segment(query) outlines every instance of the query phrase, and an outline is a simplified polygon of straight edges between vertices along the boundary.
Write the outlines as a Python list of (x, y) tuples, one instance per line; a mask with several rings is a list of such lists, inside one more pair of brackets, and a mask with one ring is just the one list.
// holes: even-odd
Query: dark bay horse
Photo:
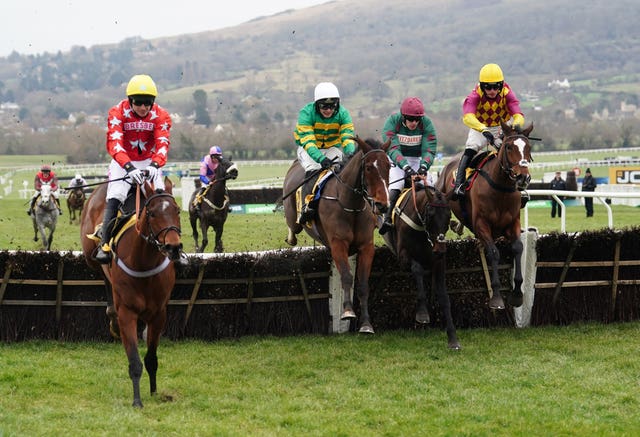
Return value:
[(106, 312), (118, 324), (119, 332), (129, 363), (129, 373), (133, 386), (133, 406), (142, 407), (140, 392), (140, 381), (143, 367), (138, 350), (138, 320), (145, 321), (147, 333), (146, 337), (147, 351), (144, 358), (144, 365), (149, 376), (151, 395), (157, 393), (156, 376), (158, 365), (157, 352), (160, 336), (166, 323), (166, 307), (175, 282), (175, 262), (182, 263), (182, 250), (180, 220), (180, 209), (171, 193), (171, 182), (165, 179), (165, 191), (156, 191), (146, 182), (138, 188), (133, 215), (122, 228), (117, 227), (113, 234), (118, 236), (112, 245), (113, 259), (109, 265), (98, 265), (93, 258), (98, 242), (89, 237), (101, 221), (106, 200), (106, 185), (102, 185), (91, 194), (81, 216), (81, 240), (85, 259), (91, 267), (101, 270), (112, 293), (113, 307)]
[[(514, 287), (509, 296), (509, 303), (515, 307), (521, 306), (523, 299), (521, 287), (522, 281), (521, 259), (523, 248), (520, 238), (521, 232), (520, 220), (521, 198), (520, 191), (526, 188), (530, 179), (528, 165), (532, 162), (530, 141), (528, 137), (533, 128), (533, 124), (522, 130), (512, 128), (503, 123), (502, 130), (504, 138), (496, 154), (490, 154), (476, 166), (471, 177), (470, 187), (462, 200), (450, 200), (451, 210), (464, 226), (474, 233), (485, 249), (487, 260), (492, 269), (489, 307), (493, 309), (504, 309), (504, 302), (499, 290), (500, 284), (498, 270), (500, 255), (495, 243), (497, 239), (503, 237), (510, 243), (515, 265), (514, 276)], [(444, 169), (441, 177), (435, 186), (442, 191), (451, 199), (453, 188), (454, 173), (458, 165), (460, 153)]]
[(71, 188), (69, 193), (67, 197), (67, 203), (69, 214), (69, 223), (71, 224), (78, 218), (79, 220), (86, 198), (85, 193), (83, 188), (79, 187), (77, 188)]
[(457, 336), (451, 313), (450, 302), (445, 283), (446, 257), (446, 246), (445, 235), (449, 227), (451, 212), (447, 200), (442, 193), (433, 187), (427, 185), (426, 178), (422, 176), (412, 177), (412, 187), (404, 191), (396, 205), (393, 218), (394, 226), (391, 230), (383, 235), (385, 243), (397, 257), (401, 266), (411, 271), (416, 285), (417, 303), (415, 320), (419, 324), (430, 324), (430, 317), (427, 305), (427, 295), (424, 282), (425, 270), (431, 270), (431, 285), (435, 292), (446, 323), (446, 330), (449, 348), (455, 350), (461, 349)]
[[(209, 227), (213, 228), (215, 235), (215, 242), (214, 251), (219, 253), (224, 251), (224, 247), (222, 239), (224, 227), (229, 211), (229, 198), (226, 183), (226, 179), (236, 179), (238, 175), (238, 170), (236, 165), (229, 159), (222, 159), (215, 171), (215, 178), (213, 182), (209, 184), (204, 193), (199, 214), (194, 205), (194, 201), (201, 185), (200, 180), (196, 180), (196, 191), (192, 194), (189, 205), (189, 217), (195, 244), (195, 251), (202, 253), (208, 244), (208, 239), (207, 232)], [(202, 235), (202, 245), (198, 246), (198, 240), (199, 236), (197, 222), (200, 221), (200, 227)]]
[[(51, 185), (47, 184), (43, 184), (38, 198), (35, 205), (34, 211), (31, 215), (34, 232), (34, 236), (33, 240), (37, 242), (40, 238), (44, 250), (50, 250), (59, 214), (57, 204), (52, 193)], [(47, 229), (49, 233), (47, 236)]]
[[(388, 182), (390, 164), (386, 154), (390, 141), (382, 145), (372, 140), (364, 141), (356, 137), (359, 149), (339, 173), (327, 179), (317, 205), (317, 217), (312, 224), (304, 226), (305, 231), (314, 239), (330, 249), (332, 258), (340, 274), (343, 297), (343, 312), (340, 319), (356, 319), (352, 303), (351, 292), (354, 276), (351, 271), (348, 258), (357, 253), (356, 269), (357, 287), (361, 310), (361, 321), (359, 331), (363, 333), (374, 333), (368, 309), (369, 286), (368, 282), (375, 250), (373, 236), (373, 232), (376, 226), (376, 212), (383, 213), (389, 207)], [(297, 200), (296, 188), (302, 184), (305, 174), (303, 167), (295, 160), (285, 176), (283, 191), (283, 201), (288, 233), (286, 242), (291, 245), (297, 245), (297, 235), (304, 227), (296, 222), (300, 207)]]

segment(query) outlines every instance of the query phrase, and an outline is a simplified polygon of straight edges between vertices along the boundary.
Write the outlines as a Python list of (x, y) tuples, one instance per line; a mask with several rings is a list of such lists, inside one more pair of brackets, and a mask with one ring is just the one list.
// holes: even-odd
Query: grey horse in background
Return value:
[[(44, 250), (50, 250), (51, 245), (58, 218), (59, 212), (56, 202), (52, 194), (52, 190), (50, 184), (42, 184), (41, 192), (34, 209), (35, 213), (31, 214), (33, 223), (34, 235), (33, 240), (37, 242), (39, 235)], [(46, 232), (47, 228), (49, 231), (49, 236)]]

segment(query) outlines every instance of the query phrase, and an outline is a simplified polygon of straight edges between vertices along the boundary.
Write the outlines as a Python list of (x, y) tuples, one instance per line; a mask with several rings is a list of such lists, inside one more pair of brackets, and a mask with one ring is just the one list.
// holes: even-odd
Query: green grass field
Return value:
[(62, 343), (53, 341), (0, 344), (0, 436), (79, 435), (228, 436), (632, 436), (640, 434), (638, 378), (640, 374), (640, 322), (607, 325), (593, 324), (521, 329), (479, 329), (458, 331), (463, 350), (455, 352), (446, 349), (444, 332), (432, 330), (385, 332), (370, 336), (351, 334), (336, 336), (251, 337), (213, 342), (161, 340), (159, 351), (158, 396), (150, 397), (146, 373), (141, 382), (143, 409), (134, 409), (125, 353), (120, 343)]

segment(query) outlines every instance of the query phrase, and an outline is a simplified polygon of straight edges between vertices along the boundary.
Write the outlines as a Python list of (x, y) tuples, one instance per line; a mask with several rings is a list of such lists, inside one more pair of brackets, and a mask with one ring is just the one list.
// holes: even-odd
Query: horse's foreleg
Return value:
[(50, 232), (49, 236), (47, 240), (47, 250), (50, 250), (54, 234), (55, 228), (52, 227), (50, 230)]
[(208, 244), (208, 237), (207, 233), (208, 229), (208, 225), (201, 219), (200, 223), (200, 227), (202, 235), (202, 240), (201, 238), (202, 244), (200, 248), (199, 248), (198, 252), (204, 252), (205, 248)]
[(331, 253), (332, 257), (340, 276), (341, 286), (343, 293), (343, 311), (341, 315), (341, 320), (349, 319), (353, 319), (356, 317), (352, 302), (351, 293), (353, 282), (353, 277), (350, 266), (348, 256), (347, 247), (342, 242), (331, 245)]
[(413, 276), (416, 287), (417, 306), (416, 308), (415, 321), (420, 324), (426, 324), (430, 323), (430, 317), (427, 306), (427, 297), (424, 285), (424, 269), (422, 265), (414, 259), (411, 259), (411, 272)]
[(190, 222), (192, 230), (192, 234), (194, 239), (195, 249), (197, 253), (199, 248), (198, 244), (198, 240), (199, 236), (197, 222), (197, 217), (191, 216), (190, 218)]
[(122, 343), (125, 349), (129, 364), (129, 374), (133, 387), (133, 407), (143, 407), (140, 394), (140, 381), (142, 373), (143, 365), (138, 352), (137, 329), (137, 319), (134, 315), (127, 311), (120, 308), (118, 310), (118, 321), (120, 328), (120, 332)]
[(492, 240), (486, 247), (487, 260), (491, 267), (491, 279), (492, 295), (489, 302), (489, 307), (492, 309), (503, 309), (505, 308), (503, 299), (500, 291), (499, 268), (500, 253), (495, 244)]
[(222, 240), (223, 228), (222, 224), (221, 226), (216, 226), (214, 227), (215, 233), (215, 249), (214, 249), (216, 253), (220, 253), (224, 252), (224, 248)]
[(162, 311), (157, 317), (147, 325), (147, 351), (144, 358), (144, 365), (149, 376), (150, 386), (150, 390), (151, 396), (157, 392), (156, 378), (158, 366), (157, 354), (157, 350), (161, 333), (164, 327), (166, 320), (166, 312)]
[(445, 275), (446, 269), (446, 262), (445, 253), (435, 253), (434, 260), (432, 266), (432, 274), (433, 284), (440, 308), (446, 321), (446, 331), (448, 339), (448, 348), (455, 350), (459, 350), (461, 347), (457, 337), (456, 330), (453, 321), (449, 296), (446, 289)]
[(511, 305), (515, 307), (520, 307), (523, 303), (523, 295), (521, 287), (523, 282), (522, 271), (522, 267), (521, 263), (522, 259), (523, 245), (521, 240), (518, 238), (512, 242), (511, 246), (514, 256), (514, 288), (511, 294), (509, 295), (508, 300)]
[(358, 295), (360, 303), (361, 313), (361, 320), (359, 332), (373, 334), (374, 330), (370, 318), (368, 306), (369, 292), (370, 294), (369, 283), (369, 278), (375, 249), (373, 243), (361, 249), (358, 253), (356, 266), (357, 285)]

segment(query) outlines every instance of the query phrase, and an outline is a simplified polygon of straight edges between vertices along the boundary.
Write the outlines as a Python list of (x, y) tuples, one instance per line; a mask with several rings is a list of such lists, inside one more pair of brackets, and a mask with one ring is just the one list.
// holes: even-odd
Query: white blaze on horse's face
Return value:
[(529, 163), (527, 159), (525, 157), (525, 148), (527, 144), (522, 138), (518, 138), (514, 141), (514, 145), (517, 146), (523, 159), (522, 158), (519, 162), (520, 167), (528, 167)]

